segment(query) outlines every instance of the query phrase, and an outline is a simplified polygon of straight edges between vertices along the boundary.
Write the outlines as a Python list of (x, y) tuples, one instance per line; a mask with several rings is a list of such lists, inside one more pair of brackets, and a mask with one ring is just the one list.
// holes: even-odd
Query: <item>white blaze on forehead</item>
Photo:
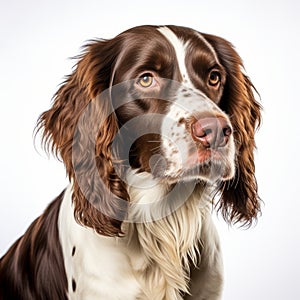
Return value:
[(170, 42), (173, 47), (175, 51), (178, 64), (181, 75), (185, 82), (191, 85), (192, 85), (188, 75), (185, 63), (186, 51), (187, 43), (185, 43), (175, 35), (175, 33), (167, 27), (162, 27), (158, 28), (158, 30), (161, 34), (165, 36), (166, 39)]

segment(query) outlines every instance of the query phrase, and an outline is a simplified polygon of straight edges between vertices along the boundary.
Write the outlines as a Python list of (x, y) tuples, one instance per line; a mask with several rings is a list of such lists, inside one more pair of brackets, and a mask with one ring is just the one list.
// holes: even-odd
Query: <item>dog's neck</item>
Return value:
[(129, 213), (128, 222), (123, 224), (130, 251), (137, 254), (132, 256), (133, 259), (132, 264), (147, 292), (147, 286), (151, 287), (156, 286), (156, 290), (149, 292), (148, 299), (180, 299), (182, 293), (188, 293), (188, 284), (190, 269), (190, 265), (196, 265), (199, 263), (201, 243), (201, 227), (203, 219), (209, 211), (211, 204), (208, 197), (209, 193), (207, 188), (203, 184), (183, 183), (176, 185), (168, 185), (152, 178), (150, 174), (135, 174), (131, 173), (127, 178), (129, 184), (128, 190), (133, 207)]

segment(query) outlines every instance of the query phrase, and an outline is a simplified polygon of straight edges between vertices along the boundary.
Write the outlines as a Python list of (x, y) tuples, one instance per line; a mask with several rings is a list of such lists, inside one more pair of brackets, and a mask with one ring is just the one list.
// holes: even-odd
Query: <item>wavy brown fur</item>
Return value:
[(230, 181), (222, 184), (222, 197), (219, 203), (222, 214), (227, 221), (235, 223), (240, 222), (246, 225), (250, 225), (260, 211), (260, 199), (258, 195), (255, 173), (254, 157), (255, 143), (254, 136), (256, 128), (260, 125), (261, 119), (260, 111), (261, 107), (254, 97), (253, 90), (256, 91), (249, 78), (243, 74), (243, 64), (239, 56), (230, 43), (221, 38), (209, 35), (204, 36), (214, 47), (222, 64), (225, 68), (227, 73), (227, 82), (225, 86), (220, 106), (229, 116), (234, 129), (234, 135), (237, 154), (236, 158), (237, 164), (236, 177)]
[[(101, 121), (100, 127), (95, 129), (98, 133), (97, 141), (95, 147), (85, 134), (91, 129), (82, 127), (76, 131), (79, 119), (83, 112), (92, 101), (96, 101), (96, 96), (102, 91), (108, 88), (115, 57), (119, 47), (119, 39), (108, 41), (94, 41), (86, 47), (85, 52), (81, 57), (74, 72), (66, 80), (55, 95), (52, 108), (45, 112), (40, 116), (37, 128), (43, 130), (43, 141), (47, 149), (60, 156), (65, 164), (68, 175), (74, 183), (73, 201), (75, 205), (75, 218), (79, 223), (94, 228), (99, 234), (112, 236), (121, 234), (121, 220), (127, 209), (122, 209), (114, 198), (115, 196), (128, 201), (128, 194), (122, 182), (114, 172), (110, 145), (117, 129), (117, 122), (114, 115), (110, 113), (110, 102), (106, 99), (101, 99), (97, 105), (97, 109), (93, 114), (94, 119), (101, 114), (108, 117)], [(102, 180), (102, 185), (93, 186), (91, 178), (96, 175), (91, 167), (92, 159), (96, 160), (97, 169)], [(85, 146), (76, 144), (78, 140), (73, 138), (75, 133), (80, 135)], [(83, 193), (75, 176), (81, 177), (81, 186), (86, 187)], [(72, 159), (76, 162), (76, 176), (75, 172)], [(111, 218), (112, 215), (117, 215), (118, 219)], [(101, 207), (101, 213), (96, 207)], [(112, 55), (112, 48), (115, 54)], [(94, 153), (87, 152), (94, 151)]]
[(34, 221), (22, 237), (17, 240), (0, 260), (0, 300), (50, 300), (54, 299), (67, 300), (67, 280), (63, 262), (63, 255), (59, 239), (59, 234), (57, 226), (60, 205), (64, 195), (64, 191), (50, 204), (43, 214)]

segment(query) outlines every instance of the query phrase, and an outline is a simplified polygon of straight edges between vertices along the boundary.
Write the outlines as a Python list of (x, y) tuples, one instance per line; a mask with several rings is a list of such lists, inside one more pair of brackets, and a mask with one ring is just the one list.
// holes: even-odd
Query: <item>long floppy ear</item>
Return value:
[(223, 184), (222, 189), (222, 196), (219, 204), (223, 215), (226, 220), (233, 223), (240, 222), (246, 225), (250, 225), (260, 211), (260, 202), (255, 175), (254, 152), (256, 147), (254, 137), (256, 129), (260, 124), (261, 120), (261, 116), (260, 112), (261, 108), (260, 104), (256, 101), (253, 92), (257, 92), (249, 79), (243, 72), (243, 65), (241, 59), (230, 43), (220, 38), (208, 35), (206, 37), (215, 49), (222, 65), (226, 67), (227, 79), (220, 105), (223, 110), (229, 115), (233, 126), (235, 143), (237, 155), (236, 158), (236, 173), (235, 178)]
[[(62, 158), (68, 175), (73, 184), (73, 200), (76, 220), (81, 224), (92, 228), (102, 235), (114, 236), (122, 234), (121, 225), (127, 211), (126, 205), (120, 208), (118, 199), (123, 199), (125, 203), (130, 200), (126, 188), (114, 170), (111, 146), (114, 137), (118, 129), (117, 120), (111, 108), (111, 101), (107, 92), (106, 96), (98, 96), (105, 90), (109, 88), (114, 61), (120, 50), (120, 40), (116, 39), (105, 41), (93, 41), (85, 47), (84, 53), (80, 56), (74, 72), (70, 75), (56, 93), (52, 107), (41, 115), (38, 122), (37, 130), (43, 129), (43, 141), (46, 148)], [(89, 120), (82, 120), (82, 115), (90, 109)], [(90, 136), (90, 132), (97, 135)]]

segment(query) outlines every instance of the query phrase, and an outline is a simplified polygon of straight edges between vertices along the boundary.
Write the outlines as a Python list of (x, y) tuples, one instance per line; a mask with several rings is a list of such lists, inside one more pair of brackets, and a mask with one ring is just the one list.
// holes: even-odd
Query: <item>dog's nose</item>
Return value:
[(198, 120), (192, 124), (191, 129), (192, 135), (195, 140), (200, 142), (205, 148), (210, 148), (214, 149), (224, 147), (228, 142), (229, 138), (232, 133), (232, 130), (230, 125), (226, 119), (222, 117), (209, 117), (203, 118)]

